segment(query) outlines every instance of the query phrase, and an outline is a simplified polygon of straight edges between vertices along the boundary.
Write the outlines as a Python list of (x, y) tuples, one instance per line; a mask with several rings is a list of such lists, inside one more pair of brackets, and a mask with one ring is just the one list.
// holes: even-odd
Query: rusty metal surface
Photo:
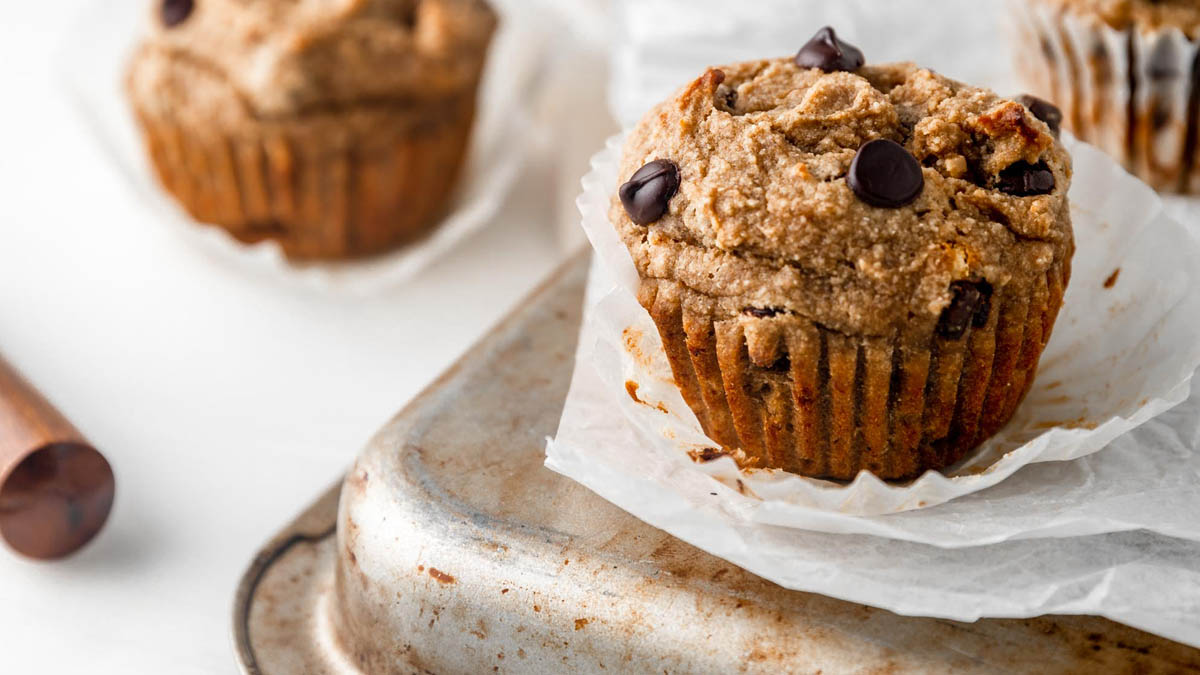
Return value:
[(1088, 617), (1051, 617), (1029, 620), (984, 620), (971, 624), (907, 617), (813, 594), (783, 590), (648, 526), (542, 466), (544, 438), (554, 432), (568, 384), (587, 265), (577, 258), (379, 434), (346, 477), (337, 511), (337, 489), (327, 494), (258, 556), (239, 591), (235, 625), (239, 662), (247, 673), (436, 673), (755, 672), (967, 673), (1032, 672), (1182, 672), (1200, 668), (1200, 652), (1103, 619)]

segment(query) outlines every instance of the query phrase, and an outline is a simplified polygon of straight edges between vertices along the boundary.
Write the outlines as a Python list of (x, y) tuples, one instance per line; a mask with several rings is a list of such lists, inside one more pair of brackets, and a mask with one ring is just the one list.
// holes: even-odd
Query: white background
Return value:
[(110, 459), (118, 476), (117, 503), (108, 527), (94, 543), (71, 560), (53, 564), (25, 562), (0, 547), (0, 671), (7, 673), (235, 673), (230, 636), (232, 596), (239, 576), (256, 550), (307, 503), (333, 483), (374, 431), (445, 368), (547, 272), (560, 257), (551, 215), (559, 205), (536, 173), (519, 186), (496, 223), (437, 263), (415, 282), (374, 298), (332, 297), (238, 273), (157, 219), (101, 151), (65, 96), (53, 61), (85, 0), (0, 3), (0, 350), (59, 406)]
[[(367, 298), (324, 295), (235, 271), (158, 218), (114, 167), (68, 102), (54, 60), (84, 4), (143, 0), (60, 0), (0, 4), (0, 350), (50, 397), (107, 454), (118, 475), (118, 496), (112, 519), (98, 540), (71, 560), (53, 564), (26, 562), (0, 548), (0, 673), (236, 673), (230, 639), (232, 596), (239, 576), (257, 548), (335, 480), (374, 431), (449, 364), (562, 258), (557, 242), (563, 231), (577, 231), (567, 195), (585, 166), (577, 159), (600, 146), (596, 139), (552, 135), (555, 152), (573, 156), (556, 175), (571, 178), (555, 186), (550, 170), (536, 167), (522, 180), (497, 221), (403, 288)], [(561, 108), (567, 98), (597, 106), (605, 74), (594, 65), (559, 60), (549, 66), (551, 81), (575, 86), (574, 94), (543, 100), (541, 114), (578, 126), (578, 116)], [(603, 33), (595, 14), (579, 13), (581, 27)], [(947, 56), (946, 73), (965, 77)], [(1006, 71), (1007, 55), (996, 60), (997, 72)], [(567, 0), (545, 0), (558, 9)]]

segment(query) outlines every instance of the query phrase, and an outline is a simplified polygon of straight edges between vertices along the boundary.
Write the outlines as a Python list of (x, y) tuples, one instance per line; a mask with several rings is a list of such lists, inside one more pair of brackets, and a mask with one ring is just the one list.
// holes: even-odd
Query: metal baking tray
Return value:
[(569, 382), (586, 276), (586, 259), (578, 255), (377, 435), (341, 484), (330, 490), (262, 550), (247, 571), (237, 592), (234, 620), (237, 659), (245, 673), (625, 673), (919, 672), (924, 673), (1068, 672), (1164, 673), (1200, 670), (1200, 651), (1101, 618), (1070, 616), (968, 623), (909, 617), (814, 594), (784, 590), (645, 524), (543, 466), (545, 437), (555, 431)]

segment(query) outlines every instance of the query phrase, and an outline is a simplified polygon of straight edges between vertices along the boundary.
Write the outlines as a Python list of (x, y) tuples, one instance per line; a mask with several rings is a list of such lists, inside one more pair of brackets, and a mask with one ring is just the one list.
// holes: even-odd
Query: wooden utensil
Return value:
[(0, 536), (16, 551), (31, 558), (45, 560), (62, 558), (78, 550), (98, 533), (107, 519), (115, 495), (115, 479), (109, 462), (32, 386), (0, 356)]

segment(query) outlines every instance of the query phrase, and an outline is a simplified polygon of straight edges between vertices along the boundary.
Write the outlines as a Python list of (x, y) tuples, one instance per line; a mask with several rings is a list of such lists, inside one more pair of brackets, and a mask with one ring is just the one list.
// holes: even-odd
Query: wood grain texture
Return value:
[(0, 356), (0, 477), (6, 476), (33, 450), (50, 443), (63, 443), (74, 442), (86, 444), (81, 434), (24, 378)]
[(115, 492), (115, 478), (108, 462), (53, 405), (0, 356), (0, 535), (16, 551), (36, 559), (57, 559), (73, 553), (93, 538), (103, 526), (111, 509)]

